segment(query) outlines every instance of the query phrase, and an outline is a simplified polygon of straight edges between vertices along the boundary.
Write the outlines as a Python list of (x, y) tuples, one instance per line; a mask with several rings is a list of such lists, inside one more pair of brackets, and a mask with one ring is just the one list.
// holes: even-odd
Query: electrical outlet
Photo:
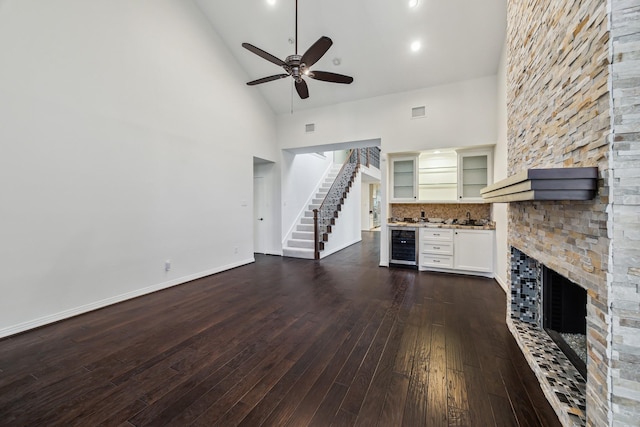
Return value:
[(171, 260), (169, 259), (165, 261), (165, 271), (170, 271), (171, 269)]
[(239, 247), (235, 247), (234, 250), (234, 254), (238, 254), (239, 249), (237, 248)]

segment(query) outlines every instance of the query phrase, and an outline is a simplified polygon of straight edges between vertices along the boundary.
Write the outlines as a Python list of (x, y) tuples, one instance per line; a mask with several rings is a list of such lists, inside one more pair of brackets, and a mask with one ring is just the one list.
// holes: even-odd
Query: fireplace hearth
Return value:
[(539, 381), (542, 389), (563, 424), (570, 426), (586, 426), (586, 356), (579, 356), (586, 353), (586, 291), (580, 287), (516, 248), (511, 247), (511, 277), (510, 312), (507, 321), (509, 328)]

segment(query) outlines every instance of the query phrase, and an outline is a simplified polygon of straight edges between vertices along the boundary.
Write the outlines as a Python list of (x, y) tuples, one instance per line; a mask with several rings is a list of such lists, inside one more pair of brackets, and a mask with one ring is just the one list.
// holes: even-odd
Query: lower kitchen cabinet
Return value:
[(489, 273), (493, 272), (494, 230), (476, 230), (456, 229), (454, 232), (454, 269)]
[(420, 228), (419, 257), (418, 264), (420, 270), (440, 271), (479, 275), (493, 278), (494, 236), (495, 230), (426, 228)]

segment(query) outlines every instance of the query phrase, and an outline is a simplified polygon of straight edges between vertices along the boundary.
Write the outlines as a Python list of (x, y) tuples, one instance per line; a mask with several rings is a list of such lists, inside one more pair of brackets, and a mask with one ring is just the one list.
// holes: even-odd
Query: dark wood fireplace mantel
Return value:
[(597, 189), (598, 167), (578, 167), (570, 168), (528, 169), (481, 189), (481, 195), (484, 200), (491, 203), (504, 203), (526, 201), (590, 200), (595, 197)]

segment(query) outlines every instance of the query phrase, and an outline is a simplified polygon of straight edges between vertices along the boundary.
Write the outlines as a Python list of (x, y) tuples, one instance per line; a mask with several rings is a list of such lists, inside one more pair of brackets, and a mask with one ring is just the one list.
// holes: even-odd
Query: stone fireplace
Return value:
[[(597, 196), (589, 201), (531, 201), (509, 203), (507, 238), (511, 262), (507, 277), (511, 287), (508, 304), (508, 325), (556, 412), (564, 425), (637, 426), (640, 418), (640, 29), (640, 5), (637, 1), (615, 0), (561, 0), (553, 1), (508, 2), (506, 64), (508, 176), (530, 168), (597, 167), (599, 172)], [(544, 329), (542, 318), (545, 269), (549, 269), (586, 292), (586, 379), (582, 376)]]

